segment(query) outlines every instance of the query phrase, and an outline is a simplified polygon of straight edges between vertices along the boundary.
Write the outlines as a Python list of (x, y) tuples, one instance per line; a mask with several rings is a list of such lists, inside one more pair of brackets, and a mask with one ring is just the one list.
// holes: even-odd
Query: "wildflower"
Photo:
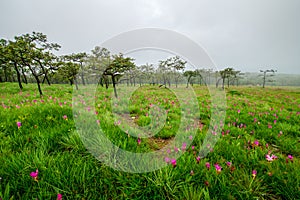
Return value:
[(276, 159), (279, 158), (273, 154), (272, 155), (271, 157), (268, 153), (266, 156), (267, 161), (271, 162)]
[(37, 168), (35, 172), (31, 172), (30, 175), (35, 181), (38, 181), (38, 170)]
[(293, 162), (293, 156), (292, 155), (288, 155), (288, 157), (286, 159), (286, 163), (290, 162), (289, 161)]
[(64, 115), (63, 118), (64, 120), (68, 120), (68, 119), (67, 115)]
[(142, 144), (141, 143), (141, 139), (139, 137), (137, 140), (138, 145)]
[(210, 164), (211, 163), (207, 162), (206, 161), (205, 166), (209, 171), (210, 167)]
[(278, 123), (277, 122), (277, 120), (274, 120), (274, 124)]
[(240, 113), (240, 109), (238, 109), (237, 113), (238, 111), (238, 115)]
[(255, 178), (257, 174), (257, 171), (255, 170), (253, 170), (252, 173), (253, 178)]
[(195, 146), (190, 147), (193, 149), (191, 150), (194, 150)]
[(254, 146), (259, 146), (259, 141), (257, 140), (254, 141)]
[(191, 169), (190, 175), (194, 175), (194, 171), (192, 170)]
[(199, 156), (196, 158), (197, 163), (199, 163), (201, 159)]
[(57, 200), (62, 200), (62, 194), (59, 193), (57, 196)]
[(172, 159), (171, 162), (171, 163), (175, 169), (176, 165), (176, 159)]
[(190, 134), (189, 139), (192, 140), (193, 138), (192, 134), (191, 136)]
[(166, 157), (165, 158), (165, 162), (168, 163), (170, 162), (170, 158)]
[(268, 142), (267, 144), (266, 142), (266, 148), (270, 147), (269, 146)]
[(206, 181), (203, 183), (207, 186), (209, 186), (209, 182), (207, 181)]
[(184, 143), (182, 144), (182, 148), (181, 148), (183, 152), (186, 148), (186, 145), (188, 144)]
[(18, 121), (18, 122), (16, 123), (18, 127), (19, 129), (22, 125), (22, 123)]
[(269, 123), (268, 125), (268, 128), (271, 129), (272, 129), (272, 127)]
[(257, 122), (257, 118), (254, 118), (254, 122)]
[(229, 168), (232, 164), (232, 163), (228, 161), (227, 163), (226, 161), (226, 164)]
[(214, 165), (218, 174), (221, 172), (222, 168), (220, 165), (216, 164)]
[(97, 120), (97, 124), (100, 125), (100, 120)]

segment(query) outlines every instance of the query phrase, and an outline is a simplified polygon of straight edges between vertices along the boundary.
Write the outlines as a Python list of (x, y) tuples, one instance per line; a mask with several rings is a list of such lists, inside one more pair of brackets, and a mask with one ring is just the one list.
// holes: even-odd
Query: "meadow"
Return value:
[[(77, 130), (75, 122), (78, 115), (83, 114), (74, 112), (73, 88), (68, 85), (43, 85), (44, 97), (40, 97), (34, 84), (25, 85), (21, 93), (16, 83), (0, 83), (0, 196), (1, 200), (12, 199), (202, 199), (299, 199), (300, 195), (300, 122), (300, 88), (290, 87), (232, 87), (226, 89), (226, 118), (220, 134), (220, 138), (207, 156), (198, 158), (198, 153), (207, 134), (211, 117), (211, 103), (209, 93), (205, 86), (193, 85), (200, 111), (199, 123), (194, 127), (197, 134), (193, 137), (189, 137), (191, 144), (182, 143), (170, 150), (172, 154), (181, 153), (178, 159), (165, 156), (166, 166), (151, 172), (139, 173), (131, 173), (114, 169), (95, 157), (84, 143)], [(111, 103), (112, 89), (97, 88), (94, 107), (85, 106), (86, 111), (93, 113), (95, 124), (104, 131), (107, 138), (117, 146), (127, 151), (140, 153), (151, 152), (161, 149), (173, 139), (180, 129), (178, 122), (182, 119), (179, 102), (170, 90), (156, 86), (144, 86), (137, 89), (130, 100), (127, 122), (116, 120), (112, 112), (120, 113), (123, 108)], [(149, 130), (159, 130), (153, 137), (130, 136), (130, 126), (147, 127), (152, 121), (160, 122)], [(154, 102), (169, 112), (163, 115), (154, 115), (153, 120), (149, 113)], [(78, 103), (84, 106), (87, 102), (79, 99)]]

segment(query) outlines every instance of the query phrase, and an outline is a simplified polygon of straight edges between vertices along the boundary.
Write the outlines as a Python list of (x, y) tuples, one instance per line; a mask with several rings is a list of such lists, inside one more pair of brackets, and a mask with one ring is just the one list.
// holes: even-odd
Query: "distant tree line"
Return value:
[[(111, 85), (114, 89), (115, 96), (117, 96), (116, 86), (119, 84), (124, 84), (128, 86), (142, 85), (146, 84), (157, 85), (160, 87), (176, 87), (180, 84), (186, 84), (186, 88), (193, 84), (206, 85), (208, 84), (223, 88), (233, 86), (237, 86), (244, 82), (245, 74), (231, 67), (218, 71), (214, 71), (211, 69), (200, 69), (192, 70), (186, 69), (187, 62), (183, 60), (178, 56), (174, 56), (160, 61), (156, 65), (147, 63), (138, 67), (134, 62), (134, 59), (125, 56), (121, 53), (112, 55), (108, 49), (97, 46), (89, 53), (83, 52), (57, 56), (57, 53), (61, 47), (60, 44), (49, 42), (45, 34), (36, 32), (29, 33), (18, 36), (15, 36), (13, 40), (0, 39), (0, 82), (17, 82), (21, 91), (23, 89), (23, 85), (32, 82), (36, 83), (40, 95), (43, 94), (41, 84), (64, 83), (68, 83), (76, 86), (77, 90), (79, 84), (85, 85), (87, 84), (96, 83), (108, 89)], [(266, 71), (261, 70), (262, 76), (259, 81), (264, 87), (267, 82), (271, 82), (270, 76), (274, 76), (276, 70), (271, 69)]]

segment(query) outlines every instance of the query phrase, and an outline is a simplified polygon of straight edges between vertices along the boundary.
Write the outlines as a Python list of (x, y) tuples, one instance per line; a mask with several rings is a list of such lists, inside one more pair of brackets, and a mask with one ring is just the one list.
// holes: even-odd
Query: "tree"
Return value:
[(80, 64), (72, 62), (73, 61), (66, 60), (66, 59), (64, 56), (62, 59), (61, 65), (58, 70), (58, 74), (65, 80), (68, 80), (71, 86), (72, 85), (75, 83), (76, 88), (78, 91), (78, 85), (76, 77), (78, 73), (80, 68)]
[(39, 77), (44, 75), (44, 79), (46, 79), (49, 85), (50, 82), (47, 76), (48, 69), (51, 68), (52, 62), (55, 58), (54, 54), (52, 54), (51, 50), (57, 50), (61, 47), (55, 43), (49, 43), (47, 40), (47, 36), (41, 33), (34, 32), (31, 34), (24, 34), (20, 36), (16, 36), (14, 41), (9, 41), (8, 50), (8, 55), (10, 55), (9, 61), (13, 63), (17, 76), (20, 87), (21, 80), (20, 69), (23, 74), (24, 79), (26, 80), (25, 71), (29, 71), (36, 81), (40, 95), (42, 95), (42, 91), (40, 85), (41, 81), (40, 81)]
[(187, 83), (186, 88), (188, 88), (188, 86), (190, 83), (190, 81), (192, 77), (196, 77), (198, 73), (195, 69), (195, 71), (187, 70), (189, 71), (185, 71), (183, 74), (186, 78), (187, 76)]
[(89, 73), (91, 75), (95, 77), (96, 77), (96, 81), (102, 86), (105, 84), (106, 89), (108, 89), (109, 84), (109, 80), (108, 76), (104, 75), (103, 73), (111, 61), (111, 57), (110, 53), (106, 48), (102, 48), (98, 46), (96, 46), (92, 51), (91, 49), (92, 54), (87, 56), (86, 65), (87, 63), (87, 70)]
[[(276, 70), (271, 69), (267, 70), (261, 70), (259, 71), (263, 73), (263, 89), (265, 86), (265, 84), (268, 77), (275, 76), (275, 73), (278, 71)], [(268, 82), (272, 82), (274, 80), (269, 79)], [(273, 73), (269, 75), (267, 73)]]
[(163, 61), (159, 61), (159, 66), (160, 70), (163, 74), (163, 78), (165, 87), (166, 87), (166, 82), (168, 82), (170, 88), (171, 83), (170, 78), (171, 72), (174, 77), (175, 83), (177, 88), (178, 82), (178, 80), (181, 74), (176, 72), (183, 70), (185, 68), (185, 64), (188, 62), (182, 60), (179, 56), (173, 56), (175, 57), (171, 57)]
[(83, 85), (85, 85), (84, 68), (83, 64), (86, 60), (87, 56), (88, 55), (84, 52), (80, 53), (73, 53), (69, 55), (66, 55), (65, 58), (70, 61), (76, 63), (78, 63), (80, 67), (80, 77)]
[(116, 98), (118, 97), (116, 89), (116, 82), (118, 77), (123, 75), (126, 71), (133, 70), (135, 67), (135, 65), (132, 58), (126, 57), (124, 58), (123, 54), (120, 53), (119, 55), (113, 55), (112, 58), (111, 62), (110, 62), (105, 70), (104, 69), (103, 75), (106, 76), (111, 76), (114, 92)]

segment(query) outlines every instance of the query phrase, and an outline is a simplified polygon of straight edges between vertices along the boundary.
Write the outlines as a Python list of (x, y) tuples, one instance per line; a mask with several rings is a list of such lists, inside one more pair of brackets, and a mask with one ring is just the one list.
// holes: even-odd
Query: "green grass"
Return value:
[[(227, 90), (227, 102), (226, 119), (222, 130), (223, 134), (211, 151), (206, 157), (197, 162), (196, 158), (209, 126), (210, 116), (210, 97), (207, 89), (202, 86), (194, 86), (201, 113), (199, 119), (203, 125), (202, 130), (198, 129), (197, 134), (192, 143), (178, 159), (176, 168), (170, 164), (166, 167), (152, 172), (144, 173), (130, 173), (114, 170), (97, 159), (86, 149), (76, 129), (73, 113), (72, 96), (73, 88), (67, 85), (61, 85), (43, 86), (44, 96), (40, 98), (34, 85), (25, 85), (25, 89), (20, 94), (17, 84), (7, 83), (0, 83), (0, 196), (3, 200), (10, 199), (56, 199), (58, 193), (62, 194), (64, 199), (298, 199), (300, 195), (300, 150), (299, 146), (300, 138), (300, 88), (283, 88), (232, 87)], [(129, 108), (120, 103), (114, 112), (121, 113), (128, 108), (127, 123), (123, 122), (119, 125), (112, 112), (115, 106), (110, 100), (112, 89), (106, 90), (102, 88), (97, 88), (95, 106), (95, 119), (101, 120), (99, 126), (113, 143), (122, 149), (132, 152), (150, 152), (161, 148), (179, 132), (179, 122), (182, 118), (179, 102), (171, 90), (154, 86), (143, 86), (134, 92), (129, 103)], [(157, 129), (158, 133), (151, 138), (141, 138), (141, 145), (137, 144), (137, 137), (128, 134), (123, 130), (133, 131), (129, 128), (134, 124), (141, 127)], [(149, 113), (151, 109), (151, 103), (162, 107), (152, 122)], [(279, 157), (272, 162), (268, 162), (265, 156), (269, 153)], [(34, 181), (30, 173), (39, 169), (38, 181)], [(219, 163), (223, 170), (218, 174), (213, 164)], [(288, 155), (293, 155), (293, 162), (287, 160)], [(257, 175), (253, 179), (252, 170), (257, 170)], [(209, 170), (204, 166), (207, 161), (211, 166)], [(22, 123), (21, 128), (16, 127), (18, 121)], [(225, 165), (229, 160), (233, 164), (230, 166)], [(259, 141), (259, 145), (254, 145), (255, 140)], [(156, 121), (163, 123), (152, 124)]]

